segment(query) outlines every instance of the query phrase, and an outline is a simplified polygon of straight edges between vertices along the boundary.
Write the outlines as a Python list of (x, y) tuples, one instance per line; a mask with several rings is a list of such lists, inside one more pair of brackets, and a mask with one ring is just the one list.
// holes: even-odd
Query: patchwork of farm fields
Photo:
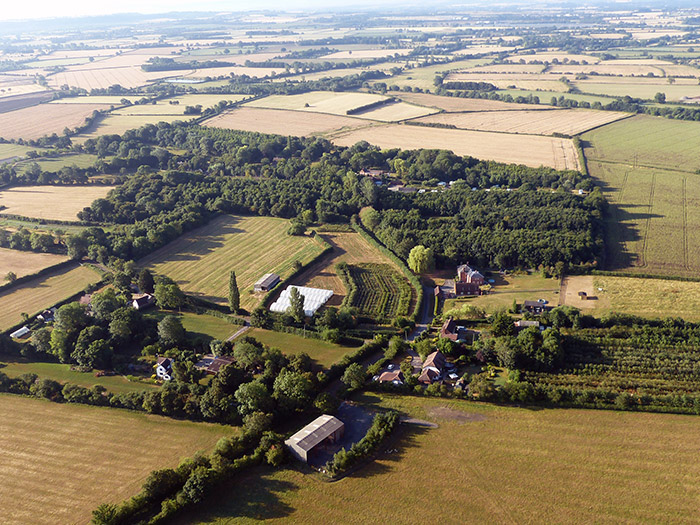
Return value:
[(667, 101), (679, 101), (685, 97), (700, 97), (700, 86), (695, 82), (691, 85), (684, 84), (680, 82), (672, 85), (662, 81), (654, 84), (645, 82), (635, 83), (630, 82), (626, 83), (613, 81), (609, 82), (607, 78), (598, 77), (587, 81), (575, 81), (571, 83), (582, 92), (587, 93), (605, 95), (612, 97), (621, 97), (628, 96), (651, 100), (659, 92), (665, 94)]
[(3, 393), (0, 397), (0, 433), (3, 437), (0, 449), (3, 459), (0, 469), (0, 499), (4, 523), (31, 524), (87, 523), (95, 507), (106, 502), (118, 502), (136, 493), (151, 470), (167, 467), (174, 468), (185, 457), (189, 457), (199, 450), (211, 450), (220, 437), (232, 434), (235, 430), (228, 426), (181, 421), (121, 410), (70, 404), (60, 404)]
[(553, 110), (547, 111), (531, 111), (527, 110), (459, 113), (442, 113), (414, 120), (417, 122), (450, 125), (463, 129), (504, 132), (508, 133), (549, 135), (556, 133), (575, 135), (587, 130), (630, 116), (626, 113), (601, 111), (581, 109)]
[[(252, 523), (265, 519), (288, 523), (375, 523), (390, 520), (397, 523), (413, 523), (418, 515), (447, 516), (446, 521), (464, 523), (656, 523), (660, 522), (691, 523), (697, 519), (697, 500), (700, 495), (700, 466), (695, 458), (700, 442), (697, 418), (676, 415), (586, 410), (526, 409), (447, 400), (369, 394), (357, 399), (373, 406), (396, 409), (409, 416), (436, 423), (438, 428), (404, 426), (391, 454), (382, 453), (368, 466), (336, 483), (322, 483), (292, 467), (281, 470), (262, 468), (224, 486), (206, 501), (197, 515), (187, 515), (177, 522), (213, 524)], [(426, 476), (426, 465), (439, 474)]]
[(360, 130), (338, 134), (333, 137), (333, 142), (342, 146), (351, 146), (363, 140), (383, 148), (395, 148), (412, 149), (431, 148), (451, 150), (458, 155), (468, 155), (481, 159), (509, 163), (523, 164), (534, 167), (546, 166), (558, 169), (579, 169), (578, 155), (571, 140), (551, 137), (532, 136), (464, 130), (459, 130), (392, 124), (393, 125), (374, 126)]
[(629, 268), (647, 273), (659, 273), (671, 275), (697, 275), (700, 266), (700, 177), (695, 172), (700, 166), (700, 123), (641, 116), (637, 116), (598, 129), (583, 135), (590, 174), (599, 179), (612, 205), (609, 220), (607, 247), (609, 251), (606, 266), (615, 269)]
[(400, 99), (408, 102), (428, 107), (432, 107), (449, 112), (481, 112), (504, 111), (525, 110), (529, 111), (542, 110), (551, 110), (550, 106), (543, 105), (523, 104), (510, 103), (485, 99), (476, 99), (444, 96), (422, 93), (405, 93), (401, 92), (396, 95)]
[(235, 271), (241, 296), (241, 307), (250, 310), (257, 305), (262, 295), (253, 293), (252, 286), (265, 273), (274, 272), (285, 278), (293, 272), (293, 264), (296, 259), (305, 265), (323, 250), (321, 244), (310, 236), (291, 236), (287, 234), (290, 221), (268, 217), (245, 217), (223, 216), (203, 227), (186, 234), (138, 262), (139, 266), (147, 267), (157, 273), (174, 279), (185, 292), (221, 304), (227, 303), (230, 270)]
[(92, 115), (94, 110), (109, 109), (109, 106), (98, 104), (82, 104), (78, 105), (58, 104), (42, 104), (0, 114), (0, 137), (7, 139), (20, 139), (31, 140), (55, 133), (61, 135), (65, 128), (73, 129), (84, 124), (87, 117)]
[(4, 206), (0, 213), (13, 214), (39, 219), (73, 221), (77, 220), (77, 213), (97, 199), (105, 197), (113, 186), (88, 185), (86, 186), (20, 186), (0, 191), (0, 206)]
[(81, 291), (89, 285), (99, 281), (101, 276), (95, 271), (83, 265), (72, 269), (63, 270), (36, 278), (4, 291), (0, 291), (0, 330), (5, 330), (22, 321), (22, 313), (33, 315)]
[(298, 136), (306, 136), (367, 126), (368, 122), (361, 119), (342, 116), (296, 111), (270, 109), (247, 107), (240, 107), (235, 109), (226, 111), (203, 122), (202, 125), (212, 127), (226, 129), (235, 129), (255, 132), (277, 134), (283, 133)]
[(42, 253), (14, 250), (6, 248), (0, 248), (0, 278), (4, 278), (11, 271), (18, 277), (35, 273), (47, 267), (55, 265), (68, 259), (66, 255)]

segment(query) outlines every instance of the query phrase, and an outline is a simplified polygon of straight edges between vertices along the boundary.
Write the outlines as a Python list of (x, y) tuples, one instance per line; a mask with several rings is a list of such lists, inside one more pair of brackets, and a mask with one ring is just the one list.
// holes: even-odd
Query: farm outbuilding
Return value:
[(343, 437), (344, 433), (344, 423), (335, 417), (330, 415), (322, 415), (304, 427), (284, 442), (289, 449), (292, 455), (301, 461), (308, 462), (309, 454), (315, 449), (326, 443), (335, 443)]
[(254, 292), (266, 292), (272, 290), (280, 281), (280, 276), (274, 273), (267, 273), (260, 278), (254, 285)]
[(290, 285), (283, 291), (278, 299), (270, 306), (270, 311), (278, 313), (283, 313), (287, 312), (290, 306), (290, 295), (293, 288), (297, 288), (299, 292), (304, 298), (304, 312), (306, 316), (310, 317), (333, 296), (333, 291), (329, 290), (305, 287)]
[(10, 338), (16, 339), (21, 338), (30, 333), (30, 329), (26, 326), (22, 326), (22, 327), (15, 331), (10, 334)]

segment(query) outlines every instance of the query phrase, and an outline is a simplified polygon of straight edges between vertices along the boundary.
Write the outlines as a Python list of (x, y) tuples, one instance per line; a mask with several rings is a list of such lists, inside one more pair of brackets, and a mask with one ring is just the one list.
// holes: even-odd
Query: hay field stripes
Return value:
[(60, 523), (88, 523), (93, 509), (102, 503), (110, 502), (117, 503), (137, 493), (150, 471), (166, 467), (175, 468), (183, 458), (192, 456), (199, 450), (211, 450), (219, 438), (236, 432), (230, 427), (205, 423), (195, 423), (115, 409), (72, 404), (61, 404), (9, 394), (0, 394), (0, 433), (3, 437), (0, 448), (3, 459), (0, 469), (0, 498), (4, 523), (46, 525)]
[(105, 197), (114, 186), (89, 185), (81, 186), (20, 186), (0, 191), (0, 205), (7, 206), (0, 213), (11, 214), (40, 219), (73, 221), (77, 220), (77, 213), (85, 207), (90, 206), (96, 199)]
[(31, 316), (79, 292), (89, 285), (100, 281), (101, 277), (98, 273), (86, 266), (78, 266), (72, 269), (64, 270), (37, 278), (8, 290), (0, 292), (0, 330), (5, 330), (18, 323), (22, 320), (21, 313), (26, 313)]
[(294, 259), (306, 264), (322, 251), (321, 245), (310, 236), (294, 237), (286, 234), (289, 224), (287, 220), (268, 217), (245, 217), (223, 216), (203, 227), (186, 234), (139, 261), (139, 267), (148, 267), (159, 274), (166, 275), (175, 280), (185, 292), (222, 304), (227, 304), (229, 272), (235, 270), (241, 297), (241, 306), (251, 310), (263, 296), (252, 292), (252, 286), (263, 274), (271, 272), (278, 273), (283, 279), (292, 274)]
[(458, 155), (468, 155), (481, 159), (501, 162), (523, 164), (533, 167), (548, 166), (557, 169), (579, 169), (579, 158), (571, 140), (552, 137), (476, 131), (447, 129), (396, 124), (380, 125), (334, 135), (332, 141), (341, 146), (351, 146), (362, 139), (383, 148), (392, 148), (396, 147), (406, 149), (435, 148), (451, 150)]

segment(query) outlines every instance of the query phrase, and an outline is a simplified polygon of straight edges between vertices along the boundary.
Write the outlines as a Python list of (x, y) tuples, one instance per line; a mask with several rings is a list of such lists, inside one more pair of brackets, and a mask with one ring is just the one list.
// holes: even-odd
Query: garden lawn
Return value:
[(330, 368), (330, 366), (339, 361), (345, 355), (356, 350), (357, 348), (333, 344), (322, 340), (310, 338), (305, 338), (299, 335), (261, 329), (257, 328), (253, 328), (244, 334), (253, 337), (265, 345), (278, 348), (286, 355), (293, 355), (303, 353), (307, 353), (319, 368)]

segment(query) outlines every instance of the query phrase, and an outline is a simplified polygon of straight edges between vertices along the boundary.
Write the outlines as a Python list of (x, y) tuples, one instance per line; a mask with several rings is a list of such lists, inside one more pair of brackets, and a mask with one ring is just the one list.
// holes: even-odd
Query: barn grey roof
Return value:
[(338, 430), (344, 427), (344, 423), (335, 417), (330, 415), (322, 415), (310, 423), (286, 440), (285, 444), (289, 446), (295, 446), (307, 452), (311, 450), (320, 443)]
[(254, 285), (256, 287), (269, 287), (271, 286), (280, 280), (280, 276), (274, 273), (267, 273), (260, 278)]

